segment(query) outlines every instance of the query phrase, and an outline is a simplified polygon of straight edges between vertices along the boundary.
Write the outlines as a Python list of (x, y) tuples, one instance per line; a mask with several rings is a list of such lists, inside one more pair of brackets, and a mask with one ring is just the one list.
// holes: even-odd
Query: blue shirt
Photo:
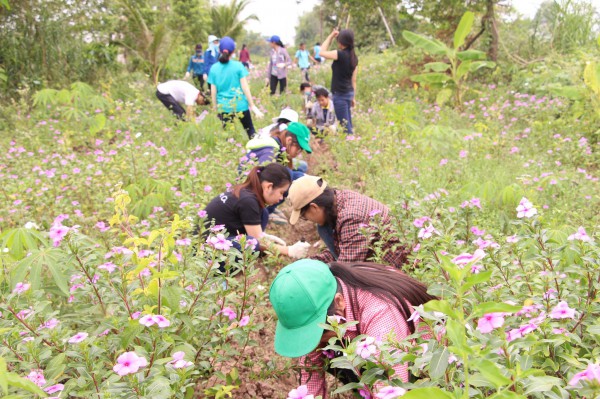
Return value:
[(315, 52), (314, 58), (319, 58), (320, 56), (320, 46), (316, 45), (314, 47), (314, 54)]
[(215, 85), (217, 92), (217, 97), (218, 111), (227, 113), (248, 111), (249, 105), (241, 87), (240, 79), (249, 75), (248, 71), (240, 61), (231, 60), (226, 63), (217, 62), (213, 65), (208, 76), (208, 84)]
[(298, 66), (301, 68), (309, 68), (310, 65), (309, 60), (309, 54), (307, 50), (298, 50), (295, 55), (295, 56), (298, 60)]
[(212, 66), (216, 63), (217, 63), (219, 55), (218, 52), (214, 52), (213, 50), (209, 48), (205, 53), (204, 56), (204, 66), (203, 73), (208, 75)]
[(195, 55), (191, 56), (187, 70), (187, 72), (193, 72), (194, 75), (202, 75), (204, 72), (204, 59), (202, 55)]

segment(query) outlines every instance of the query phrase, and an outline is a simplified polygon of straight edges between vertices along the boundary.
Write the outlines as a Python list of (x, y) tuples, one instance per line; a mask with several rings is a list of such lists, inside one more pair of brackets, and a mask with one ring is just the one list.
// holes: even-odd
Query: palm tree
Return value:
[(242, 33), (245, 22), (252, 20), (259, 20), (257, 16), (253, 14), (241, 20), (240, 16), (250, 1), (248, 0), (232, 0), (228, 5), (221, 5), (213, 6), (210, 12), (212, 23), (212, 33), (220, 37), (229, 36), (235, 39)]

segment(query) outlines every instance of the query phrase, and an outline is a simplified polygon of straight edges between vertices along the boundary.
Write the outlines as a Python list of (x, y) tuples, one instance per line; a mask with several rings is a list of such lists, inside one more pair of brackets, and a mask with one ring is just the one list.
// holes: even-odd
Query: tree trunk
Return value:
[(487, 26), (487, 29), (491, 36), (490, 44), (488, 50), (488, 57), (495, 62), (497, 61), (498, 54), (499, 36), (497, 27), (497, 23), (495, 13), (495, 0), (487, 0), (486, 3), (487, 7), (486, 14), (484, 18)]
[(396, 43), (391, 30), (386, 19), (381, 7), (378, 6), (377, 8), (380, 15), (384, 24), (393, 46), (396, 46)]

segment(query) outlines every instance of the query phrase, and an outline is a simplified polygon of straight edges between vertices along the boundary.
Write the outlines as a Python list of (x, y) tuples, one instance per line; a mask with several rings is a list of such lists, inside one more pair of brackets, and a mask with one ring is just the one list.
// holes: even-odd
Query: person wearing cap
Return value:
[[(209, 74), (208, 82), (211, 86), (211, 94), (213, 106), (222, 122), (224, 127), (235, 119), (239, 118), (249, 138), (254, 136), (255, 130), (250, 112), (250, 110), (259, 118), (263, 117), (262, 113), (254, 104), (247, 79), (248, 71), (239, 61), (229, 60), (235, 49), (235, 42), (229, 37), (225, 37), (220, 40), (219, 47), (220, 53), (219, 62), (212, 67)], [(241, 118), (237, 117), (239, 113), (243, 114)]]
[[(333, 95), (333, 103), (336, 115), (341, 124), (346, 130), (347, 134), (352, 135), (353, 131), (351, 108), (355, 106), (355, 97), (357, 94), (357, 72), (358, 58), (355, 52), (354, 45), (354, 34), (352, 30), (346, 29), (340, 31), (334, 29), (322, 45), (320, 51), (320, 57), (333, 60), (332, 68), (331, 91)], [(333, 50), (328, 50), (334, 38), (337, 39), (337, 49)]]
[[(350, 190), (341, 190), (328, 187), (327, 183), (320, 177), (306, 175), (292, 182), (288, 195), (288, 199), (292, 209), (290, 222), (293, 226), (301, 218), (308, 220), (317, 224), (318, 234), (327, 247), (323, 252), (311, 257), (327, 263), (336, 260), (342, 262), (363, 262), (371, 259), (374, 255), (373, 246), (380, 245), (384, 254), (382, 259), (388, 264), (400, 269), (407, 260), (407, 256), (409, 252), (399, 241), (393, 227), (389, 208), (376, 200)], [(378, 223), (386, 232), (387, 242), (379, 243), (380, 239), (379, 235), (368, 238), (360, 232), (364, 226), (368, 226), (374, 218), (378, 218)]]
[(287, 69), (292, 66), (292, 61), (279, 36), (274, 35), (268, 40), (271, 46), (270, 59), (268, 64), (266, 81), (269, 86), (270, 84), (270, 94), (274, 96), (279, 83), (280, 94), (284, 93), (287, 85)]
[(199, 86), (200, 90), (204, 91), (204, 86), (205, 80), (203, 75), (204, 73), (204, 62), (203, 49), (201, 44), (197, 44), (195, 48), (196, 51), (194, 55), (191, 56), (185, 76), (185, 80), (189, 78), (191, 72), (193, 80), (198, 81)]
[(268, 213), (265, 207), (280, 202), (283, 198), (291, 183), (291, 177), (288, 169), (284, 166), (276, 163), (263, 166), (257, 166), (251, 169), (244, 182), (235, 186), (229, 191), (221, 193), (212, 200), (205, 208), (207, 228), (211, 224), (222, 225), (234, 247), (241, 249), (236, 237), (241, 234), (255, 239), (254, 250), (263, 252), (270, 242), (279, 253), (298, 259), (306, 257), (310, 244), (305, 242), (298, 242), (293, 245), (289, 246), (280, 238), (272, 235), (266, 234), (265, 230), (268, 222)]
[[(185, 120), (187, 114), (187, 119), (192, 120), (194, 117), (194, 105), (202, 105), (206, 104), (206, 100), (203, 94), (195, 87), (191, 84), (187, 82), (179, 80), (172, 80), (159, 84), (157, 87), (156, 96), (163, 104), (168, 109), (176, 115), (178, 119)], [(182, 107), (181, 102), (185, 105), (186, 109)]]
[(213, 35), (208, 35), (208, 47), (204, 55), (204, 63), (203, 76), (205, 81), (207, 81), (210, 70), (214, 64), (218, 61), (219, 57), (219, 39)]
[(294, 110), (288, 107), (282, 109), (279, 116), (271, 119), (273, 123), (263, 128), (258, 131), (257, 136), (267, 138), (271, 136), (273, 130), (277, 127), (277, 130), (282, 131), (286, 129), (287, 125), (292, 122), (298, 122), (299, 118), (298, 113)]
[[(317, 260), (301, 259), (281, 269), (270, 287), (269, 298), (278, 318), (274, 343), (275, 351), (280, 355), (293, 358), (300, 357), (301, 372), (299, 385), (307, 385), (308, 394), (327, 396), (327, 388), (324, 376), (325, 371), (333, 373), (343, 384), (360, 381), (354, 370), (325, 368), (325, 357), (338, 357), (341, 353), (323, 353), (322, 348), (328, 345), (330, 339), (336, 337), (334, 332), (322, 328), (319, 324), (326, 324), (329, 317), (341, 317), (344, 323), (358, 323), (348, 327), (343, 338), (349, 341), (363, 334), (381, 341), (393, 333), (398, 342), (418, 331), (427, 329), (419, 326), (412, 318), (413, 308), (436, 298), (428, 294), (426, 286), (403, 273), (383, 265), (363, 262), (333, 262), (329, 265)], [(406, 383), (410, 379), (407, 364), (395, 364), (394, 373), (389, 379), (397, 378)], [(389, 384), (387, 375), (384, 382)], [(376, 390), (382, 384), (376, 384)]]

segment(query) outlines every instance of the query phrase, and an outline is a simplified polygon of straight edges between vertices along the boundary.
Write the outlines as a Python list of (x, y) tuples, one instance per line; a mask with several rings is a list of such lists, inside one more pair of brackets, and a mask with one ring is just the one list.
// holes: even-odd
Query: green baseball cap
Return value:
[(291, 357), (298, 357), (306, 355), (315, 349), (320, 341), (325, 330), (317, 325), (326, 322), (327, 311), (334, 299), (337, 289), (337, 281), (326, 264), (320, 261), (308, 259), (302, 259), (282, 268), (271, 285), (269, 297), (278, 318), (275, 335), (275, 351), (282, 356)]
[(309, 145), (310, 135), (311, 137), (310, 131), (307, 126), (301, 123), (297, 122), (292, 122), (287, 125), (287, 130), (292, 133), (296, 136), (300, 147), (308, 153), (312, 153), (312, 149)]

